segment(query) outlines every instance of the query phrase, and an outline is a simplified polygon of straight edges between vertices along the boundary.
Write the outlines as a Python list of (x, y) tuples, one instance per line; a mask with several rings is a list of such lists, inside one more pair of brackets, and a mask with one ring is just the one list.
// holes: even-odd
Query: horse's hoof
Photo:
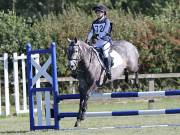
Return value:
[(80, 122), (76, 121), (75, 125), (73, 126), (76, 127), (80, 127)]

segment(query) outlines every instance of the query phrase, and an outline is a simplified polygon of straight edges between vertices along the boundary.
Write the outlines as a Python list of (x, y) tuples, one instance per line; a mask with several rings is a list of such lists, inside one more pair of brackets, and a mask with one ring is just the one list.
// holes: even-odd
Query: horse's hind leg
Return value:
[(134, 86), (137, 88), (139, 88), (139, 81), (138, 76), (138, 72), (135, 72), (135, 73)]
[(129, 73), (127, 68), (125, 68), (124, 71), (125, 78), (125, 82), (128, 83), (129, 82), (129, 78), (128, 77)]

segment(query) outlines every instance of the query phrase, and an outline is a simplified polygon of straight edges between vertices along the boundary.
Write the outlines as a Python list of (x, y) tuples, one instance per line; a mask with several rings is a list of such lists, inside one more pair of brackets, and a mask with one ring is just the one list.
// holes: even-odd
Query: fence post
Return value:
[(8, 76), (9, 78), (8, 71), (8, 54), (6, 53), (4, 53), (4, 82), (5, 96), (5, 112), (6, 116), (10, 115), (10, 106), (9, 91), (9, 83)]
[[(149, 90), (150, 92), (154, 91), (154, 78), (150, 78), (149, 80), (148, 78), (149, 86)], [(152, 98), (151, 97), (148, 101), (148, 109), (153, 109), (153, 107), (154, 99)]]
[(22, 78), (23, 92), (23, 110), (26, 111), (27, 111), (27, 99), (26, 88), (27, 90), (26, 85), (26, 77), (25, 64), (25, 59), (22, 59), (26, 57), (25, 56), (24, 54), (21, 54), (22, 58), (21, 65), (22, 63)]
[(18, 71), (19, 71), (18, 68), (18, 64), (17, 53), (13, 53), (13, 60), (14, 74), (14, 84), (15, 96), (14, 94), (15, 98), (14, 96), (15, 100), (15, 108), (16, 114), (19, 114), (20, 113), (20, 109), (19, 96), (19, 84)]

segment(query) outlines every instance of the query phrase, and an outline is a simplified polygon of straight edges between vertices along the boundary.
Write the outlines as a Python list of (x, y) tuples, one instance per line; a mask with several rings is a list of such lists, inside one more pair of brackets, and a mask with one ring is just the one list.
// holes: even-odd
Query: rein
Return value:
[(104, 64), (102, 62), (98, 53), (95, 49), (96, 48), (94, 48), (90, 46), (91, 52), (91, 54), (93, 50), (94, 52), (95, 53), (100, 64), (103, 68), (104, 69), (105, 69)]

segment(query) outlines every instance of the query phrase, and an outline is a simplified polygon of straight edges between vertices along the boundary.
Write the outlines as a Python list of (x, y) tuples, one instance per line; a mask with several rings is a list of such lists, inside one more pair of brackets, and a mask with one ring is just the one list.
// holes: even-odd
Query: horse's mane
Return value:
[(99, 54), (93, 46), (91, 46), (83, 41), (82, 40), (78, 40), (78, 45), (79, 43), (80, 48), (87, 52), (90, 51), (88, 52), (93, 51), (97, 58), (100, 64), (103, 68), (105, 68), (103, 63), (100, 58)]

